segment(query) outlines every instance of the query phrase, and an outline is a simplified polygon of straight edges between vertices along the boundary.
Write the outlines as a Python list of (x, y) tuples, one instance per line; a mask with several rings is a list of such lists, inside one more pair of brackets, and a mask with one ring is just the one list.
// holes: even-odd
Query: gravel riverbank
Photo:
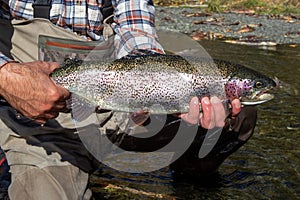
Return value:
[(300, 44), (300, 16), (294, 15), (290, 15), (286, 16), (282, 15), (258, 15), (254, 13), (241, 11), (222, 13), (203, 13), (200, 8), (168, 7), (156, 7), (156, 25), (158, 29), (175, 31), (188, 34), (195, 40), (208, 39), (219, 39), (226, 40), (227, 42), (251, 45), (260, 45), (273, 46), (279, 44), (289, 44), (291, 45)]

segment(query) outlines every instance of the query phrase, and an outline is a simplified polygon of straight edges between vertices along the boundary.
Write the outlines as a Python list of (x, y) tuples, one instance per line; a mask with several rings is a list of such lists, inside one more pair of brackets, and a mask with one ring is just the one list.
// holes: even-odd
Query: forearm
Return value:
[(119, 58), (126, 55), (130, 52), (135, 49), (143, 49), (152, 50), (160, 53), (164, 53), (162, 46), (159, 43), (156, 33), (154, 21), (155, 19), (155, 9), (151, 0), (143, 0), (139, 1), (127, 0), (118, 0), (113, 2), (115, 8), (113, 28), (116, 33), (115, 41), (116, 51), (116, 57)]

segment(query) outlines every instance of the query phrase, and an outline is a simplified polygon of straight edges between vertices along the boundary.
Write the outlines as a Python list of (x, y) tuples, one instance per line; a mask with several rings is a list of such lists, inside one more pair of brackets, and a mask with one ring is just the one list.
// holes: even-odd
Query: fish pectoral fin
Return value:
[(72, 119), (78, 121), (76, 122), (81, 122), (88, 118), (91, 114), (95, 112), (95, 108), (96, 108), (94, 104), (85, 98), (82, 97), (73, 93), (72, 93), (70, 98), (67, 101), (67, 108), (72, 110), (71, 111)]

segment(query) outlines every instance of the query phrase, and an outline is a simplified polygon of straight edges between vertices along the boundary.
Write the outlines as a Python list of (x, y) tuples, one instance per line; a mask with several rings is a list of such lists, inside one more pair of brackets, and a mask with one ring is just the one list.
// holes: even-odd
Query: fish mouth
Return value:
[(251, 97), (253, 98), (247, 99), (243, 99), (241, 100), (241, 104), (246, 105), (250, 105), (252, 106), (261, 104), (271, 100), (275, 97), (273, 96), (275, 95), (268, 93), (268, 91), (261, 91), (256, 93)]

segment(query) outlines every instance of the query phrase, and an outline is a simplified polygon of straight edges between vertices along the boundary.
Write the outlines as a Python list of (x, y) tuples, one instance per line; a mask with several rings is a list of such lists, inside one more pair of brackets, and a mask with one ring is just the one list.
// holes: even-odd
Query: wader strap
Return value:
[[(112, 1), (110, 0), (103, 0), (102, 3), (103, 4), (101, 10), (103, 17), (103, 19), (107, 19), (109, 16), (113, 14), (114, 9), (112, 5)], [(108, 23), (110, 23), (109, 21)]]
[(35, 0), (33, 4), (32, 5), (32, 6), (34, 10), (34, 18), (41, 18), (50, 19), (50, 10), (52, 6), (51, 2), (53, 1), (51, 0)]

